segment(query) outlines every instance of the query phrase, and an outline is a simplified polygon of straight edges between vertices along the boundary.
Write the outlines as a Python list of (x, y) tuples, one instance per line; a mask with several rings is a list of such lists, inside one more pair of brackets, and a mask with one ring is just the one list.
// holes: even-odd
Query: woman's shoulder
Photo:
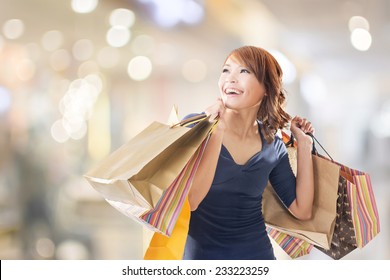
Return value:
[(274, 139), (271, 144), (272, 145), (275, 152), (278, 157), (283, 156), (287, 151), (285, 143), (284, 143), (282, 135), (280, 131), (278, 131), (275, 135)]
[(204, 112), (200, 113), (191, 113), (185, 116), (181, 121), (181, 123), (186, 124), (187, 127), (191, 128), (201, 120), (202, 120), (202, 117), (206, 115), (205, 114)]
[(204, 112), (200, 113), (191, 113), (186, 115), (181, 119), (183, 120), (187, 120), (194, 117), (199, 116), (204, 114)]

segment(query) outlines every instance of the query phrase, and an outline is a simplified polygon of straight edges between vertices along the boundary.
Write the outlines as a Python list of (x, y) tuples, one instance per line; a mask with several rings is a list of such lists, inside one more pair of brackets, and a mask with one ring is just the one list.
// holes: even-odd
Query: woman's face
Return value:
[(260, 106), (261, 101), (265, 95), (265, 86), (259, 82), (254, 74), (246, 66), (241, 64), (232, 56), (230, 56), (223, 67), (221, 75), (218, 84), (222, 99), (226, 107), (235, 110), (239, 110), (256, 107)]

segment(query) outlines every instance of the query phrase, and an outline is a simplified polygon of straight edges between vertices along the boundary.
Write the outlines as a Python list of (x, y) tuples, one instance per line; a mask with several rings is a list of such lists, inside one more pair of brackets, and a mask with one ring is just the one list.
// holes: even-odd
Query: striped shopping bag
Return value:
[(313, 247), (313, 245), (306, 241), (279, 231), (269, 226), (266, 226), (267, 233), (291, 258), (295, 259), (303, 256), (309, 254)]
[(329, 256), (334, 259), (339, 259), (358, 248), (362, 248), (374, 238), (380, 231), (380, 221), (370, 177), (367, 173), (350, 168), (342, 164), (332, 161), (341, 167), (338, 193), (339, 197), (337, 203), (337, 215), (335, 228), (330, 249), (326, 250), (322, 248), (316, 247)]
[(197, 151), (169, 188), (163, 193), (162, 197), (156, 206), (156, 207), (142, 215), (141, 215), (140, 219), (147, 223), (145, 224), (155, 229), (154, 230), (166, 235), (170, 236), (184, 203), (188, 193), (196, 171), (198, 167), (209, 138), (206, 138)]

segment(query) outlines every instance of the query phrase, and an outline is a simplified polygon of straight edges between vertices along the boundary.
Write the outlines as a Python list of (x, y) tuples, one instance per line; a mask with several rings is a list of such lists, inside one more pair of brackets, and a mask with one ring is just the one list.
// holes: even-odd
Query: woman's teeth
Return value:
[(227, 94), (231, 94), (238, 95), (242, 94), (242, 91), (235, 89), (228, 89), (224, 92)]

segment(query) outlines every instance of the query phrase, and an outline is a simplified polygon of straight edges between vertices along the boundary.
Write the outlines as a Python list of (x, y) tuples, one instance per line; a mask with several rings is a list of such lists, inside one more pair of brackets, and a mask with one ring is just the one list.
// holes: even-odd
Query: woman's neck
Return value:
[(240, 138), (245, 138), (253, 135), (258, 134), (257, 111), (238, 111), (226, 109), (224, 116), (227, 130), (231, 133)]

